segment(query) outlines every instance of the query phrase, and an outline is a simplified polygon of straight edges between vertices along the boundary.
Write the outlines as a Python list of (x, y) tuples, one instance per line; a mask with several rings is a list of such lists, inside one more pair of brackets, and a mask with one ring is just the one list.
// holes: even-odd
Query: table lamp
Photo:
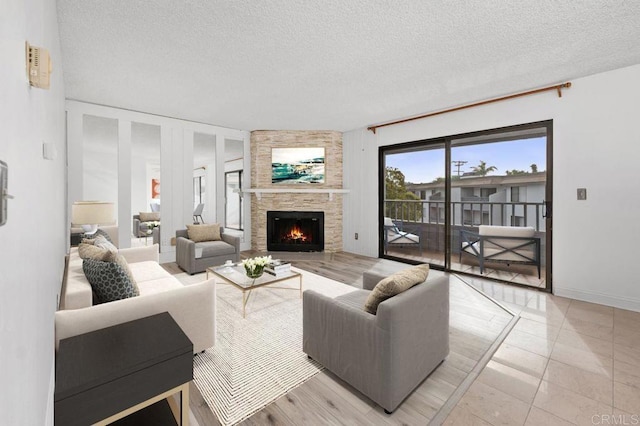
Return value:
[(110, 202), (94, 201), (77, 201), (72, 206), (72, 225), (81, 225), (85, 235), (93, 235), (97, 230), (99, 225), (115, 225), (114, 208), (114, 203)]

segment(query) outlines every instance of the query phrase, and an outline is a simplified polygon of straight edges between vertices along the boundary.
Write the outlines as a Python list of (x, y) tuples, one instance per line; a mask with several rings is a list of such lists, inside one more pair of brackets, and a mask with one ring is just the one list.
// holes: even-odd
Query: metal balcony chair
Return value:
[(200, 202), (196, 208), (193, 213), (193, 216), (194, 224), (205, 223), (202, 217), (202, 213), (204, 208), (204, 204)]
[[(422, 255), (422, 242), (420, 236), (421, 232), (419, 226), (412, 227), (404, 225), (401, 221), (394, 221), (388, 217), (384, 217), (384, 251), (386, 255), (389, 248), (398, 247), (417, 247)], [(413, 233), (406, 231), (412, 231)]]

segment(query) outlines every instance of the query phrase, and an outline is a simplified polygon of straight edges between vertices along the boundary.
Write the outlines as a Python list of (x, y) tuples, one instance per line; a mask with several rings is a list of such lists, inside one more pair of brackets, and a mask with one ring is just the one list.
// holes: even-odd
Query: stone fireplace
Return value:
[[(333, 252), (342, 250), (342, 211), (343, 207), (342, 180), (342, 136), (341, 132), (325, 131), (252, 131), (251, 136), (251, 194), (245, 194), (251, 196), (251, 233), (252, 249), (259, 251), (328, 251)], [(323, 147), (325, 154), (325, 183), (310, 185), (301, 184), (272, 184), (271, 148), (285, 148), (287, 147)], [(324, 232), (315, 241), (316, 246), (310, 249), (307, 244), (297, 240), (285, 248), (280, 240), (277, 247), (267, 243), (272, 231), (269, 227), (268, 212), (291, 213), (297, 215), (311, 213), (322, 213)], [(322, 240), (322, 248), (317, 244)]]

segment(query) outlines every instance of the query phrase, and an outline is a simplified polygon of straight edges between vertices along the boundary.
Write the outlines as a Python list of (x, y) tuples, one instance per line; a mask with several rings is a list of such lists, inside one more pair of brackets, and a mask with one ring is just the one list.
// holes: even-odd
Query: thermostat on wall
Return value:
[(52, 67), (50, 57), (48, 50), (41, 47), (33, 46), (26, 42), (26, 67), (30, 85), (34, 87), (45, 89), (49, 89), (50, 85), (50, 75), (52, 71)]

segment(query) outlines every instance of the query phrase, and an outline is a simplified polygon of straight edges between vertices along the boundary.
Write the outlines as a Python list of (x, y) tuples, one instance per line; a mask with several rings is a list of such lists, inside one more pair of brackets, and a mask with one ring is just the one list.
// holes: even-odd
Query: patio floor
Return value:
[[(490, 263), (485, 263), (484, 273), (480, 275), (480, 269), (477, 261), (473, 256), (464, 254), (460, 263), (458, 254), (452, 254), (452, 261), (451, 268), (453, 272), (462, 272), (488, 278), (498, 279), (506, 283), (510, 283), (528, 286), (538, 288), (545, 288), (546, 284), (546, 270), (543, 264), (541, 268), (541, 276), (539, 279), (536, 266), (518, 264)], [(395, 247), (388, 250), (386, 254), (391, 256), (444, 266), (444, 254), (440, 252), (421, 250), (414, 247)]]

